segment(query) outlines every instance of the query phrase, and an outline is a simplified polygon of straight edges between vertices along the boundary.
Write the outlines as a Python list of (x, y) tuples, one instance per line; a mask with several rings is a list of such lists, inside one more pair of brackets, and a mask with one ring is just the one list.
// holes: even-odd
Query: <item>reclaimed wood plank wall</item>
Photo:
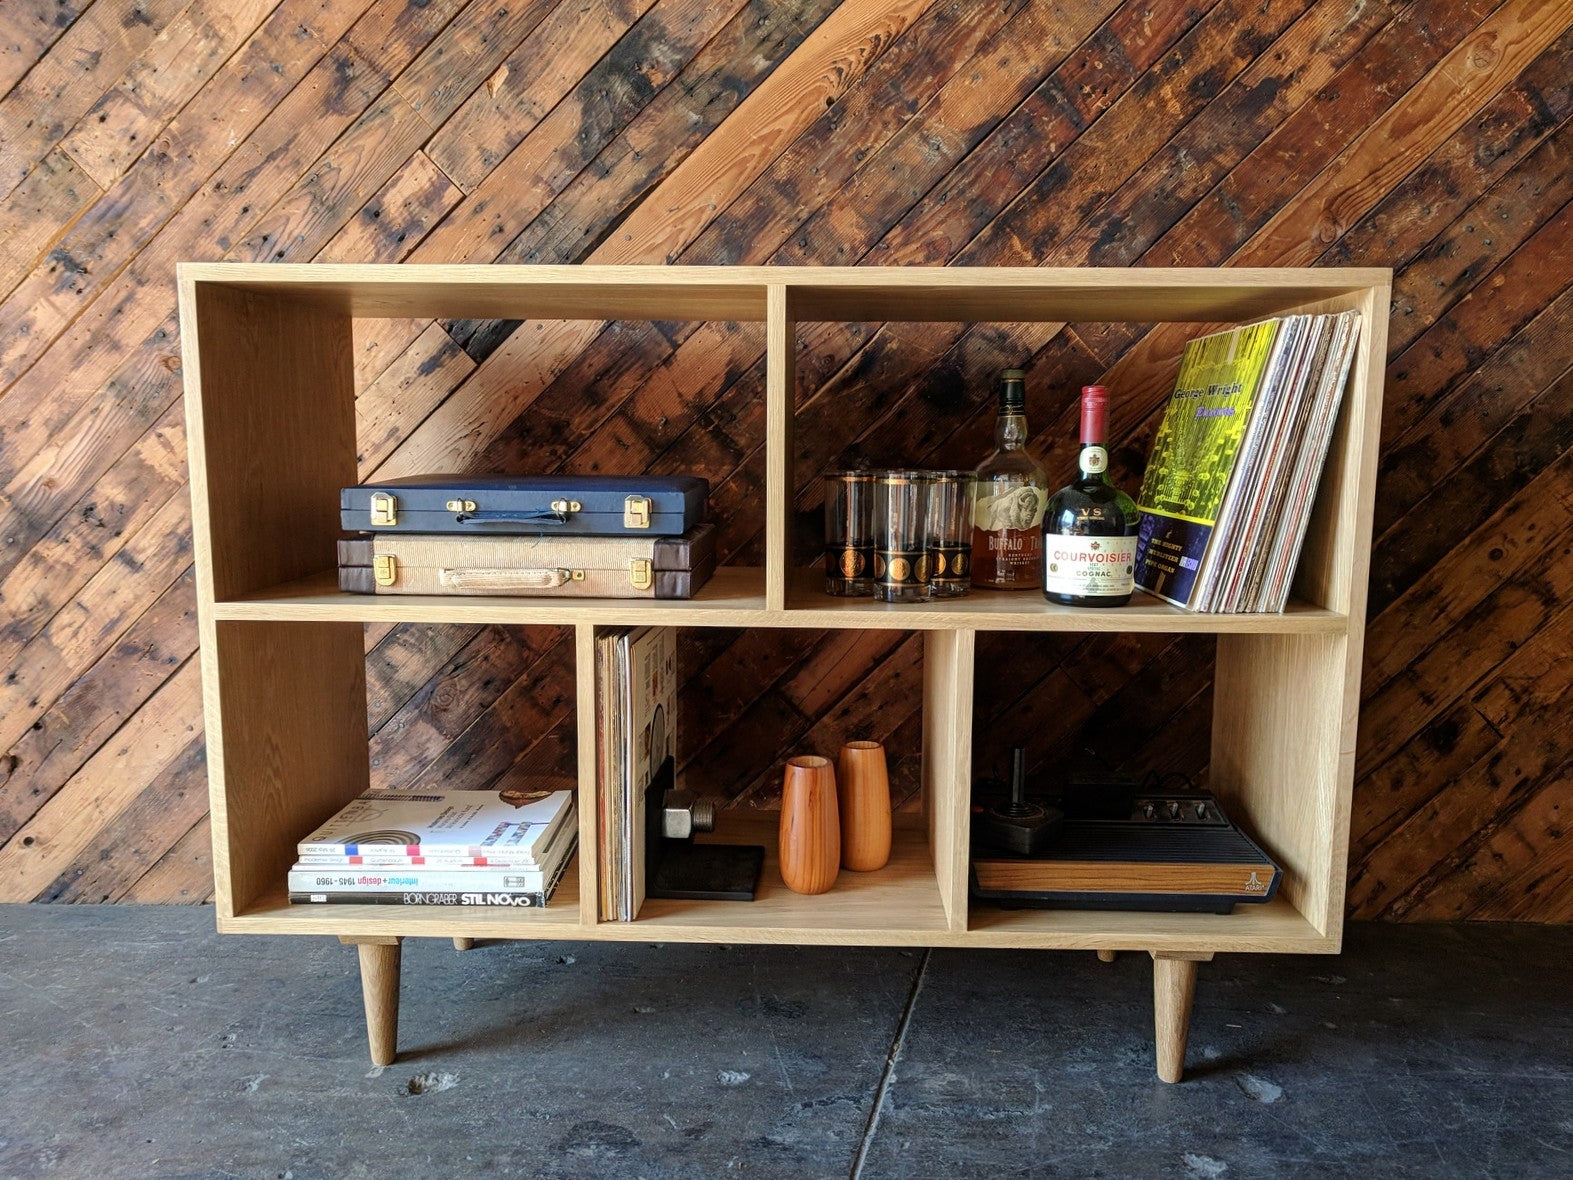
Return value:
[[(1357, 917), (1572, 920), (1568, 697), (1573, 631), (1572, 276), (1573, 10), (1545, 0), (1032, 0), (224, 0), (8, 0), (0, 9), (0, 835), (0, 900), (199, 902), (211, 889), (173, 267), (178, 260), (1156, 265), (1381, 265), (1396, 268), (1351, 866), (1350, 908)], [(446, 460), (499, 469), (700, 472), (712, 479), (726, 560), (759, 561), (763, 334), (723, 324), (562, 325), (439, 321), (356, 325), (363, 471), (391, 474)], [(853, 460), (970, 466), (987, 446), (994, 371), (1028, 362), (1036, 445), (1059, 475), (1069, 470), (1074, 390), (1101, 377), (1115, 389), (1116, 474), (1133, 487), (1172, 373), (1172, 343), (1137, 326), (822, 324), (803, 333), (797, 557), (813, 557), (818, 469)], [(904, 634), (685, 632), (682, 753), (693, 781), (744, 806), (768, 803), (781, 757), (857, 734), (885, 738), (906, 791), (915, 779), (922, 645)], [(572, 644), (557, 628), (368, 627), (369, 711), (377, 783), (450, 780), (469, 787), (567, 766), (572, 756)], [(1024, 733), (1043, 768), (1084, 756), (1130, 770), (1205, 774), (1211, 651), (1196, 638), (991, 637), (979, 642), (979, 771)], [(483, 430), (461, 430), (478, 404), (493, 407)]]

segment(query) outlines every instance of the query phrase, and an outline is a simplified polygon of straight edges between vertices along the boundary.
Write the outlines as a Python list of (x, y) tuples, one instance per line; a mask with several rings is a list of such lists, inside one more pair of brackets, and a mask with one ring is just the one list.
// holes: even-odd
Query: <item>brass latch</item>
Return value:
[(393, 527), (397, 525), (397, 499), (391, 493), (377, 492), (372, 495), (370, 505), (370, 520), (372, 525), (378, 527)]
[(397, 561), (395, 555), (379, 555), (374, 557), (374, 581), (379, 586), (391, 586), (395, 584), (397, 577)]
[(651, 501), (646, 497), (636, 495), (627, 497), (625, 501), (624, 528), (646, 529), (650, 527), (650, 517)]
[(446, 509), (451, 512), (471, 512), (475, 511), (477, 506), (474, 501), (465, 499), (453, 499), (446, 502)]
[(581, 502), (574, 500), (559, 499), (551, 502), (550, 507), (555, 513), (564, 514), (582, 511), (582, 506)]
[(636, 559), (629, 562), (629, 576), (632, 587), (639, 590), (646, 590), (650, 588), (653, 580), (651, 559)]

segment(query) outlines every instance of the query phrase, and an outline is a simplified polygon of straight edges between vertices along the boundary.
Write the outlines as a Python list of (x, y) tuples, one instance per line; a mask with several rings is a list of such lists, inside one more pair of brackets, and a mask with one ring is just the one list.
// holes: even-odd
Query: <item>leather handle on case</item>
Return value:
[(566, 525), (569, 514), (550, 509), (533, 509), (529, 510), (488, 510), (460, 513), (455, 516), (456, 523), (481, 527), (495, 524), (526, 523), (548, 525)]
[(439, 578), (442, 585), (456, 589), (524, 590), (557, 588), (572, 580), (573, 571), (563, 568), (519, 569), (471, 568), (440, 568)]

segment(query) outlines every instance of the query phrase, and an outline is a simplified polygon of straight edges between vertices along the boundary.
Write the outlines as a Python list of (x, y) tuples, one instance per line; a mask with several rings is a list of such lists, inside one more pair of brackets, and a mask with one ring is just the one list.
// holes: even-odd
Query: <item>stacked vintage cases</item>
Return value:
[(708, 489), (706, 481), (695, 477), (515, 476), (428, 475), (342, 489), (341, 525), (359, 535), (339, 541), (340, 588), (352, 593), (679, 599), (691, 597), (713, 573), (716, 561), (715, 528), (703, 521)]

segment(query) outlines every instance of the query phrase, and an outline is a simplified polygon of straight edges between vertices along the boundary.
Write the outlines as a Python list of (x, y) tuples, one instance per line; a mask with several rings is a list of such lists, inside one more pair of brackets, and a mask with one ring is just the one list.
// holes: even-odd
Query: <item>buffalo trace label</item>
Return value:
[(1046, 536), (1043, 559), (1044, 573), (1043, 589), (1047, 592), (1084, 596), (1122, 596), (1132, 594), (1134, 587), (1134, 563), (1137, 537), (1102, 537)]
[(1041, 525), (1048, 496), (1045, 490), (1023, 480), (1001, 480), (988, 485), (980, 485), (974, 502), (974, 526), (979, 532), (994, 533), (1005, 531), (1036, 532)]

